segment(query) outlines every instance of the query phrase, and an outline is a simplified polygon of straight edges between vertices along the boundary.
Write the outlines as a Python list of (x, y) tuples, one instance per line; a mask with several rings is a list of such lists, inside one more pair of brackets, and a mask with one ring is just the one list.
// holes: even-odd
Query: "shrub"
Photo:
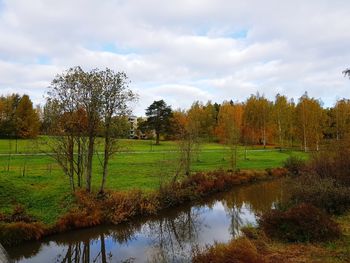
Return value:
[(199, 251), (195, 252), (193, 257), (192, 262), (197, 263), (244, 263), (261, 263), (265, 262), (264, 257), (258, 253), (257, 249), (253, 243), (249, 239), (242, 237), (225, 244), (216, 244), (210, 247), (207, 247), (206, 251)]
[(15, 222), (13, 223), (6, 223), (0, 224), (0, 243), (4, 245), (15, 245), (27, 240), (38, 240), (44, 235), (45, 231), (44, 225), (40, 223), (31, 223), (19, 222)]
[(86, 208), (82, 210), (77, 208), (75, 208), (70, 211), (58, 219), (55, 230), (61, 232), (66, 231), (72, 229), (89, 227), (98, 225), (98, 224), (102, 223), (101, 213), (99, 211), (95, 211), (92, 213), (87, 212)]
[(350, 154), (349, 143), (341, 141), (342, 142), (336, 142), (331, 148), (330, 146), (323, 151), (313, 154), (310, 163), (310, 168), (317, 174), (323, 178), (333, 178), (342, 184), (350, 186)]
[(195, 191), (196, 187), (195, 188), (195, 183), (191, 180), (192, 176), (187, 180), (186, 180), (182, 183), (174, 183), (163, 185), (160, 188), (158, 193), (159, 207), (162, 208), (167, 208), (175, 206), (184, 203), (185, 201), (189, 201), (194, 200), (198, 198), (197, 192)]
[(284, 168), (285, 168), (293, 175), (300, 175), (303, 169), (305, 168), (306, 164), (305, 160), (297, 156), (292, 155), (284, 161)]
[(145, 215), (153, 215), (157, 213), (160, 208), (160, 204), (158, 196), (156, 193), (153, 193), (146, 196), (142, 196), (142, 197), (139, 201), (139, 207), (140, 205), (139, 211), (140, 209), (140, 214)]
[(330, 217), (319, 209), (309, 204), (300, 204), (300, 205), (293, 207), (286, 211), (272, 210), (270, 212), (266, 213), (260, 218), (259, 223), (266, 235), (272, 238), (290, 242), (324, 241), (340, 237), (340, 228), (335, 222), (330, 219)]
[(347, 187), (340, 184), (333, 178), (322, 178), (317, 175), (304, 175), (296, 180), (289, 180), (287, 183), (289, 187), (289, 196), (290, 194), (289, 202), (293, 205), (303, 203), (309, 203), (323, 210), (328, 213), (333, 214), (341, 214), (347, 211), (350, 207), (350, 187)]
[(103, 212), (105, 221), (109, 223), (117, 224), (125, 221), (134, 216), (139, 214), (139, 202), (141, 199), (141, 192), (137, 191), (132, 191), (128, 193), (113, 192), (109, 193), (103, 203), (103, 208), (104, 206)]
[(70, 229), (79, 228), (83, 228), (97, 225), (103, 222), (100, 201), (93, 196), (94, 195), (88, 193), (84, 191), (76, 191), (75, 195), (77, 202), (77, 206), (73, 208), (67, 213), (58, 219), (55, 229), (57, 231), (65, 231)]

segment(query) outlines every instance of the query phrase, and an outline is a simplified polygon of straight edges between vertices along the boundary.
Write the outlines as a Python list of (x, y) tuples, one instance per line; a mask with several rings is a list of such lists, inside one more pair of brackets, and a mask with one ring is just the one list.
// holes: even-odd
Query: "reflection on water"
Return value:
[(190, 262), (191, 252), (194, 248), (212, 244), (216, 241), (225, 242), (239, 235), (241, 227), (249, 224), (256, 225), (256, 215), (270, 208), (277, 201), (282, 198), (281, 181), (272, 181), (249, 186), (239, 187), (230, 192), (218, 195), (201, 203), (194, 204), (166, 211), (159, 216), (145, 219), (118, 226), (102, 226), (89, 229), (79, 230), (46, 238), (40, 242), (32, 242), (8, 249), (9, 256), (16, 262), (120, 262)]

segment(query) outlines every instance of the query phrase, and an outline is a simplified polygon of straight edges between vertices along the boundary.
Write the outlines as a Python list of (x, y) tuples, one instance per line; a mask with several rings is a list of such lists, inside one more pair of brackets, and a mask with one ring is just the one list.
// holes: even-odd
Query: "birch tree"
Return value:
[(225, 102), (221, 105), (218, 117), (218, 123), (216, 129), (216, 133), (221, 142), (228, 146), (230, 150), (230, 164), (232, 171), (236, 170), (237, 164), (237, 149), (239, 142), (241, 134), (243, 115), (243, 105), (239, 103), (235, 104), (227, 103), (229, 102)]

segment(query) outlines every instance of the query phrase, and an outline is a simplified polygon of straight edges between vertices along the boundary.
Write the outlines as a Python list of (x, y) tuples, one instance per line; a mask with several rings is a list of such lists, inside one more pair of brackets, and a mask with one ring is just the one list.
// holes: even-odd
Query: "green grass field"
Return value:
[[(45, 155), (39, 155), (43, 150), (39, 140), (17, 140), (17, 152), (15, 140), (8, 140), (2, 139), (0, 143), (0, 212), (9, 212), (14, 205), (19, 203), (25, 205), (29, 212), (46, 223), (52, 223), (70, 206), (72, 199), (70, 192), (68, 179), (53, 160)], [(133, 140), (121, 140), (120, 142), (126, 150), (114, 156), (110, 163), (110, 173), (107, 179), (107, 189), (119, 190), (141, 189), (145, 191), (150, 191), (159, 187), (160, 182), (166, 180), (173, 174), (176, 168), (178, 155), (175, 142), (162, 142), (159, 146), (153, 145), (151, 141)], [(306, 159), (307, 157), (304, 153), (296, 151), (280, 151), (273, 149), (249, 148), (246, 161), (243, 157), (243, 150), (242, 146), (239, 150), (238, 167), (242, 169), (263, 169), (281, 166), (284, 160), (291, 155), (298, 155)], [(195, 159), (192, 166), (192, 171), (207, 171), (221, 168), (225, 169), (229, 168), (228, 150), (223, 145), (212, 143), (206, 143), (201, 146), (201, 151)], [(96, 157), (94, 159), (93, 188), (97, 189), (100, 184), (102, 170)]]

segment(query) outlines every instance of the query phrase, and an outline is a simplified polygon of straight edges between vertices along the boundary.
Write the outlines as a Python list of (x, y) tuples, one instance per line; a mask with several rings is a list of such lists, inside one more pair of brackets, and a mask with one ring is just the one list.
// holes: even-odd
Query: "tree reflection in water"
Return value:
[[(60, 255), (62, 254), (57, 255), (55, 262), (66, 263), (77, 263), (84, 262), (82, 263), (93, 262), (101, 262), (103, 263), (112, 262), (112, 253), (106, 253), (105, 238), (104, 234), (102, 234), (98, 240), (78, 242), (74, 243), (69, 243), (66, 252), (64, 256)], [(91, 257), (91, 251), (90, 247), (92, 242), (98, 242), (100, 245), (100, 251), (93, 257)]]
[(152, 249), (150, 251), (151, 254), (148, 262), (189, 262), (192, 249), (197, 245), (198, 233), (201, 229), (201, 216), (200, 218), (201, 209), (189, 208), (188, 209), (172, 217), (164, 218), (158, 221), (150, 222), (148, 225)]
[(159, 216), (140, 220), (136, 220), (124, 225), (114, 226), (102, 226), (94, 228), (70, 232), (50, 237), (40, 242), (31, 242), (9, 249), (8, 253), (12, 260), (20, 262), (24, 259), (28, 262), (60, 262), (65, 263), (92, 262), (188, 262), (191, 258), (191, 253), (193, 249), (212, 243), (216, 240), (224, 242), (239, 235), (242, 226), (256, 223), (256, 215), (268, 209), (282, 197), (281, 182), (275, 181), (243, 187), (239, 187), (228, 193), (220, 194), (208, 199), (201, 203), (172, 209), (165, 211)]

